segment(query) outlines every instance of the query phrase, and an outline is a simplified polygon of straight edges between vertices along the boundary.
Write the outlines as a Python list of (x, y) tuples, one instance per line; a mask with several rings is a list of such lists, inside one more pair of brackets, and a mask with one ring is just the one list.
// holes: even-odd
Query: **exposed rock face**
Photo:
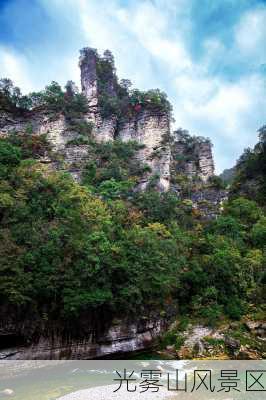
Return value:
[[(160, 110), (152, 110), (142, 105), (141, 110), (128, 116), (123, 116), (119, 121), (117, 115), (111, 115), (103, 118), (99, 103), (100, 90), (99, 79), (99, 57), (96, 49), (86, 48), (81, 51), (79, 63), (81, 74), (81, 83), (82, 91), (88, 101), (88, 112), (83, 116), (83, 120), (93, 123), (92, 134), (97, 141), (102, 142), (119, 139), (123, 141), (135, 140), (144, 147), (138, 153), (139, 160), (150, 168), (139, 185), (139, 190), (145, 190), (153, 177), (159, 191), (169, 191), (171, 177), (177, 173), (183, 173), (192, 179), (195, 175), (205, 182), (214, 174), (214, 165), (212, 156), (211, 143), (207, 141), (197, 141), (191, 148), (189, 143), (183, 142), (179, 136), (173, 137), (170, 131), (170, 116), (168, 112)], [(52, 116), (46, 110), (35, 110), (16, 116), (6, 112), (0, 112), (0, 136), (12, 131), (22, 132), (27, 130), (29, 126), (34, 134), (47, 134), (56, 151), (60, 152), (64, 160), (63, 169), (69, 170), (75, 179), (80, 180), (82, 168), (87, 159), (86, 146), (82, 145), (71, 146), (68, 142), (78, 137), (78, 133), (61, 112)], [(115, 73), (112, 56), (106, 51), (100, 61), (110, 63), (109, 70), (104, 86), (109, 96), (116, 96), (117, 79)]]
[(85, 95), (87, 97), (88, 101), (90, 107), (97, 107), (98, 103), (98, 94), (96, 66), (97, 57), (97, 53), (96, 49), (89, 48), (85, 48), (80, 51), (80, 57), (79, 64), (81, 72), (81, 83), (82, 91)]
[(199, 177), (205, 182), (212, 176), (214, 175), (214, 164), (212, 154), (211, 143), (207, 142), (208, 143), (202, 143), (197, 146), (198, 161), (199, 169)]
[(206, 219), (212, 219), (216, 217), (220, 213), (223, 208), (223, 204), (228, 198), (228, 191), (219, 189), (205, 187), (200, 190), (195, 190), (191, 193), (190, 197), (193, 203), (194, 208), (198, 210), (204, 215)]
[[(2, 114), (0, 120), (0, 137), (4, 136), (13, 131), (22, 132), (32, 131), (36, 135), (47, 134), (48, 139), (54, 149), (63, 161), (60, 164), (60, 169), (62, 169), (70, 172), (74, 179), (78, 181), (80, 180), (82, 170), (88, 158), (88, 146), (84, 145), (75, 146), (68, 144), (78, 136), (74, 128), (71, 126), (62, 113), (52, 116), (44, 110), (37, 110), (39, 111), (29, 112), (20, 116), (14, 116), (9, 113)], [(56, 169), (56, 164), (48, 157), (40, 158), (40, 162), (51, 163), (52, 167)]]
[[(82, 90), (88, 100), (90, 108), (88, 115), (86, 116), (88, 121), (92, 121), (95, 127), (94, 132), (95, 139), (99, 141), (108, 141), (117, 138), (123, 141), (135, 140), (146, 147), (139, 151), (138, 157), (140, 161), (150, 166), (151, 172), (146, 174), (139, 186), (139, 188), (143, 190), (147, 187), (150, 177), (156, 175), (158, 178), (158, 190), (165, 191), (169, 190), (170, 170), (170, 149), (169, 145), (163, 145), (162, 141), (165, 135), (169, 135), (170, 131), (170, 119), (167, 113), (156, 113), (144, 110), (140, 113), (118, 123), (117, 118), (114, 116), (104, 119), (101, 116), (98, 105), (97, 62), (97, 53), (95, 49), (86, 48), (81, 51), (80, 61)], [(108, 82), (105, 82), (110, 96), (115, 95), (114, 82), (114, 76), (111, 72)]]
[(60, 336), (49, 336), (49, 338), (42, 337), (35, 343), (28, 346), (18, 346), (4, 349), (0, 351), (0, 359), (20, 360), (33, 359), (92, 359), (105, 357), (125, 353), (147, 349), (153, 345), (154, 339), (164, 332), (167, 327), (165, 320), (152, 320), (143, 322), (131, 323), (120, 322), (119, 324), (113, 325), (110, 329), (95, 340), (92, 333), (89, 333), (87, 337), (83, 339), (64, 339)]
[(177, 354), (179, 359), (189, 358), (193, 358), (193, 352), (198, 354), (196, 355), (200, 356), (203, 355), (204, 351), (204, 347), (203, 338), (210, 334), (211, 332), (211, 328), (198, 325), (194, 327), (189, 327), (189, 329), (183, 333), (184, 337), (184, 343), (181, 347)]
[(115, 134), (117, 127), (117, 119), (114, 115), (108, 118), (103, 119), (100, 114), (101, 113), (97, 113), (95, 116), (94, 122), (95, 126), (94, 135), (95, 139), (100, 142), (113, 141), (115, 136)]
[[(246, 326), (250, 332), (246, 331), (242, 331), (241, 336), (239, 336), (239, 327), (241, 323), (235, 322), (229, 325), (224, 325), (219, 328), (215, 328), (207, 326), (189, 324), (183, 332), (178, 331), (179, 342), (182, 337), (181, 347), (177, 349), (173, 346), (167, 346), (165, 352), (171, 355), (175, 358), (184, 359), (206, 359), (226, 359), (245, 360), (252, 359), (257, 360), (265, 358), (265, 342), (261, 331), (260, 334), (262, 336), (257, 336), (258, 332), (252, 332), (256, 329), (266, 324), (262, 321), (247, 321)], [(170, 328), (175, 332), (175, 322)], [(241, 341), (245, 341), (245, 345), (241, 344)], [(235, 338), (236, 332), (238, 339)]]
[[(89, 110), (85, 117), (88, 122), (92, 122), (94, 125), (94, 135), (97, 141), (106, 141), (113, 140), (117, 124), (117, 118), (113, 116), (103, 119), (101, 116), (99, 109), (99, 95), (98, 84), (97, 65), (98, 55), (96, 49), (89, 48), (85, 48), (80, 51), (79, 65), (81, 72), (81, 84), (82, 92), (88, 100)], [(112, 73), (107, 84), (109, 95), (114, 95), (114, 77)]]
[(119, 130), (118, 137), (123, 141), (133, 140), (145, 146), (139, 152), (138, 157), (141, 162), (148, 165), (151, 169), (151, 173), (147, 174), (139, 187), (143, 190), (147, 187), (151, 175), (158, 175), (158, 189), (162, 191), (166, 191), (169, 189), (170, 169), (170, 148), (169, 144), (163, 144), (163, 138), (170, 133), (169, 119), (167, 115), (163, 114), (156, 114), (145, 111), (136, 116), (134, 120), (125, 121)]
[(245, 324), (246, 326), (253, 335), (258, 336), (259, 336), (265, 339), (266, 337), (266, 322), (264, 321), (246, 321)]
[(177, 134), (178, 135), (174, 135), (173, 140), (171, 147), (171, 173), (174, 174), (179, 173), (183, 173), (192, 179), (193, 177), (198, 176), (203, 182), (207, 182), (210, 177), (214, 175), (214, 164), (212, 154), (212, 144), (207, 140), (202, 141), (196, 140), (199, 138), (192, 138), (191, 137), (192, 141), (187, 141), (185, 140)]
[[(48, 114), (45, 110), (39, 110), (37, 111), (27, 112), (22, 114), (18, 116), (7, 112), (3, 113), (1, 111), (0, 124), (0, 136), (5, 135), (13, 131), (20, 132), (26, 132), (30, 129), (34, 134), (38, 135), (43, 134), (47, 134), (49, 140), (57, 151), (65, 147), (70, 135), (65, 135), (65, 131), (69, 128), (67, 124), (66, 120), (63, 114), (59, 114), (52, 116)], [(71, 136), (73, 137), (73, 133)]]

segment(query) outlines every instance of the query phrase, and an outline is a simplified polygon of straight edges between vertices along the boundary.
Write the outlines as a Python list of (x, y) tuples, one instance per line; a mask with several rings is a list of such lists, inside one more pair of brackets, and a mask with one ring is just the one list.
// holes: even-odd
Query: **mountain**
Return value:
[[(88, 134), (98, 142), (119, 140), (123, 142), (136, 141), (141, 147), (138, 152), (138, 159), (148, 167), (146, 173), (139, 182), (139, 188), (144, 189), (148, 184), (151, 177), (156, 175), (158, 191), (166, 191), (170, 189), (171, 181), (178, 170), (178, 166), (182, 163), (182, 171), (189, 177), (198, 176), (204, 183), (215, 173), (210, 140), (198, 137), (192, 138), (186, 132), (182, 135), (181, 129), (177, 134), (170, 131), (171, 117), (171, 107), (166, 95), (157, 89), (143, 92), (136, 89), (129, 90), (130, 84), (128, 80), (119, 81), (115, 72), (114, 61), (110, 52), (106, 51), (101, 58), (95, 49), (86, 48), (81, 51), (80, 62), (82, 95), (77, 94), (77, 90), (72, 82), (67, 83), (65, 94), (55, 82), (48, 87), (43, 94), (33, 94), (29, 100), (30, 105), (27, 110), (20, 109), (16, 116), (12, 109), (1, 115), (0, 128), (0, 134), (4, 135), (12, 131), (25, 132), (29, 127), (36, 135), (47, 134), (47, 139), (54, 145), (54, 149), (61, 152), (68, 169), (75, 178), (79, 180), (82, 167), (82, 163), (86, 161), (85, 144)], [(176, 171), (171, 167), (172, 159), (176, 166)]]
[[(23, 96), (8, 78), (0, 80), (0, 264), (1, 358), (13, 359), (98, 358), (132, 352), (153, 347), (157, 338), (161, 346), (171, 346), (175, 356), (185, 357), (188, 324), (207, 325), (208, 329), (196, 328), (197, 332), (210, 332), (211, 327), (233, 320), (237, 330), (229, 329), (230, 335), (243, 336), (243, 347), (247, 342), (247, 335), (258, 359), (262, 353), (262, 342), (249, 336), (244, 323), (247, 318), (260, 319), (264, 309), (265, 219), (262, 197), (265, 174), (263, 141), (237, 164), (236, 178), (228, 190), (221, 178), (215, 176), (211, 142), (207, 138), (189, 135), (184, 129), (171, 130), (171, 106), (165, 94), (156, 89), (145, 91), (131, 88), (130, 80), (118, 80), (112, 54), (108, 50), (101, 57), (95, 49), (85, 48), (80, 54), (81, 93), (71, 80), (63, 89), (54, 81), (42, 91)], [(223, 352), (229, 356), (232, 351), (222, 331)], [(238, 357), (242, 343), (234, 347), (234, 357)], [(248, 181), (254, 189), (253, 195), (245, 189)], [(255, 336), (259, 336), (264, 323), (260, 321)], [(200, 336), (198, 349), (202, 347), (204, 337)]]
[(235, 176), (236, 170), (235, 172), (235, 167), (231, 167), (233, 168), (226, 169), (219, 175), (222, 180), (227, 184), (231, 184)]

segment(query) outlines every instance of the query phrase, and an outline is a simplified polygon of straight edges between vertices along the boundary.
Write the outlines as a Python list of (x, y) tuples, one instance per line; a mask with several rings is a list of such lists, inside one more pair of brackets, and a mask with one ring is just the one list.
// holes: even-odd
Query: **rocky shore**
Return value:
[(71, 393), (59, 398), (58, 400), (120, 400), (130, 399), (139, 400), (162, 400), (160, 399), (168, 400), (172, 399), (177, 396), (175, 395), (165, 389), (161, 389), (157, 392), (150, 392), (152, 391), (142, 393), (136, 392), (131, 393), (127, 392), (126, 387), (121, 387), (121, 389), (115, 393), (113, 391), (117, 389), (117, 385), (107, 385), (109, 386), (104, 386), (82, 390)]

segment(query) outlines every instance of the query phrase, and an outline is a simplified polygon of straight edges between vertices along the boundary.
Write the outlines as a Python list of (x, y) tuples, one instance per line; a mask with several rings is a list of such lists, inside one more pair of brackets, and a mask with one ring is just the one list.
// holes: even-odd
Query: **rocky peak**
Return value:
[[(169, 135), (170, 131), (170, 113), (166, 110), (162, 110), (159, 104), (153, 107), (152, 101), (156, 100), (157, 93), (151, 93), (154, 98), (145, 98), (145, 94), (140, 92), (136, 94), (134, 98), (130, 98), (130, 93), (121, 88), (116, 75), (113, 55), (107, 49), (101, 57), (95, 49), (86, 48), (81, 51), (79, 66), (81, 70), (81, 84), (82, 90), (88, 100), (90, 108), (87, 119), (93, 122), (95, 127), (94, 132), (95, 139), (98, 141), (105, 141), (117, 139), (124, 141), (136, 141), (146, 147), (138, 152), (138, 157), (140, 161), (150, 167), (150, 172), (147, 172), (139, 188), (143, 190), (146, 188), (152, 176), (156, 176), (158, 190), (166, 192), (169, 188), (170, 166), (170, 147), (162, 144), (162, 140), (164, 136)], [(118, 92), (122, 92), (122, 96)]]
[[(36, 135), (46, 133), (55, 146), (56, 150), (63, 151), (67, 167), (72, 172), (74, 167), (73, 178), (79, 179), (82, 164), (78, 160), (86, 160), (86, 152), (81, 144), (72, 148), (68, 142), (79, 137), (79, 132), (72, 127), (83, 122), (91, 124), (91, 134), (95, 140), (101, 142), (117, 140), (125, 141), (135, 141), (144, 146), (139, 151), (137, 157), (148, 168), (138, 189), (145, 190), (151, 181), (156, 182), (157, 189), (161, 191), (168, 191), (171, 186), (171, 182), (177, 174), (184, 174), (190, 179), (196, 177), (205, 183), (214, 173), (214, 165), (212, 155), (212, 146), (209, 140), (199, 137), (192, 137), (186, 131), (180, 130), (171, 133), (170, 125), (171, 119), (171, 106), (166, 95), (157, 89), (144, 92), (136, 89), (130, 90), (130, 81), (125, 80), (119, 81), (116, 74), (114, 58), (110, 51), (106, 50), (103, 55), (99, 55), (96, 49), (86, 47), (80, 51), (79, 65), (80, 67), (82, 92), (88, 100), (88, 110), (81, 115), (77, 121), (69, 121), (62, 110), (53, 114), (35, 109), (21, 116), (11, 115), (0, 115), (0, 135), (15, 130), (19, 132), (24, 132), (29, 124)], [(74, 93), (76, 89), (69, 86), (68, 90)]]
[(79, 66), (81, 73), (81, 85), (82, 91), (88, 100), (90, 106), (97, 106), (99, 101), (100, 96), (105, 95), (115, 97), (116, 93), (117, 79), (115, 71), (114, 57), (109, 50), (105, 50), (102, 56), (99, 55), (96, 49), (87, 47), (80, 50)]
[(81, 73), (81, 87), (83, 93), (86, 97), (90, 106), (97, 106), (98, 100), (98, 92), (97, 81), (96, 64), (98, 55), (97, 54), (97, 50), (92, 48), (87, 47), (80, 50), (79, 66)]

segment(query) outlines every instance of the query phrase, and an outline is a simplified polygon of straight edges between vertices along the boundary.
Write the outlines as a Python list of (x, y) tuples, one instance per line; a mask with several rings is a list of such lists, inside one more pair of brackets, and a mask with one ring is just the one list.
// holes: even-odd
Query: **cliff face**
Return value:
[[(117, 126), (117, 118), (114, 114), (106, 118), (102, 118), (99, 107), (99, 87), (97, 69), (98, 54), (96, 49), (84, 48), (80, 53), (79, 65), (81, 73), (81, 84), (82, 92), (86, 97), (88, 101), (89, 109), (88, 113), (84, 116), (87, 121), (92, 122), (94, 127), (93, 134), (98, 141), (104, 141), (113, 140)], [(111, 69), (108, 79), (105, 83), (107, 88), (107, 91), (110, 96), (115, 96), (114, 82), (115, 78), (113, 69)]]
[[(132, 112), (119, 116), (114, 112), (110, 112), (105, 116), (102, 110), (103, 87), (104, 94), (112, 100), (116, 98), (119, 87), (112, 58), (107, 51), (102, 59), (95, 49), (85, 48), (81, 52), (79, 63), (81, 74), (81, 83), (82, 93), (86, 96), (88, 103), (88, 110), (81, 119), (92, 124), (92, 134), (96, 141), (102, 142), (117, 140), (128, 141), (133, 140), (144, 146), (138, 151), (138, 159), (149, 167), (139, 186), (139, 190), (145, 190), (152, 177), (156, 178), (157, 189), (161, 191), (168, 191), (171, 186), (170, 182), (173, 174), (182, 173), (191, 178), (196, 176), (205, 182), (214, 174), (214, 165), (212, 155), (211, 144), (206, 140), (195, 142), (191, 148), (191, 143), (172, 133), (170, 129), (171, 116), (169, 111), (159, 107), (151, 108), (149, 104), (135, 104)], [(83, 144), (77, 146), (68, 143), (79, 136), (76, 129), (66, 118), (63, 113), (50, 114), (44, 110), (36, 110), (16, 115), (6, 112), (1, 112), (0, 119), (0, 136), (5, 135), (12, 131), (24, 132), (30, 124), (33, 134), (47, 134), (56, 151), (60, 153), (64, 162), (64, 169), (69, 170), (75, 179), (79, 180), (83, 166), (88, 157), (87, 146)], [(103, 79), (103, 70), (105, 74)]]
[(165, 191), (169, 190), (170, 180), (170, 148), (169, 144), (164, 144), (163, 141), (164, 136), (169, 134), (170, 129), (170, 125), (168, 116), (162, 113), (160, 114), (155, 114), (148, 111), (144, 111), (132, 119), (124, 122), (118, 132), (118, 138), (124, 141), (133, 140), (144, 146), (138, 153), (138, 157), (141, 162), (148, 165), (150, 168), (151, 172), (145, 176), (140, 185), (141, 190), (145, 190), (149, 182), (150, 175), (154, 175), (158, 178), (157, 183), (158, 190)]
[(192, 137), (185, 133), (187, 131), (174, 131), (171, 149), (171, 172), (172, 176), (177, 173), (184, 174), (191, 179), (194, 177), (199, 177), (205, 184), (214, 174), (214, 164), (212, 154), (212, 144), (208, 139), (197, 137)]
[(77, 133), (74, 127), (69, 124), (63, 113), (52, 116), (44, 110), (39, 110), (37, 111), (28, 112), (18, 116), (7, 112), (1, 114), (0, 121), (0, 137), (5, 136), (15, 131), (15, 132), (24, 133), (29, 129), (37, 135), (46, 134), (49, 142), (52, 144), (54, 150), (60, 157), (62, 161), (59, 165), (46, 156), (38, 160), (43, 163), (49, 164), (52, 169), (68, 170), (76, 181), (80, 180), (82, 170), (88, 158), (88, 145), (81, 145), (77, 146), (68, 144), (74, 139), (77, 138)]
[[(86, 116), (87, 120), (94, 123), (94, 135), (96, 140), (101, 141), (115, 140), (117, 138), (125, 142), (134, 140), (145, 147), (139, 151), (138, 158), (142, 162), (150, 167), (151, 172), (146, 174), (142, 182), (140, 183), (139, 188), (143, 190), (148, 186), (150, 176), (155, 174), (158, 178), (158, 190), (165, 191), (169, 190), (170, 168), (170, 149), (169, 145), (162, 145), (163, 136), (170, 134), (170, 117), (168, 113), (160, 111), (156, 112), (144, 109), (130, 117), (124, 117), (119, 121), (115, 115), (106, 118), (102, 118), (99, 108), (99, 89), (97, 71), (97, 51), (90, 49), (84, 49), (81, 53), (80, 59), (81, 77), (81, 85), (83, 93), (88, 99), (90, 110)], [(110, 73), (108, 77), (109, 81), (105, 82), (107, 94), (111, 96), (116, 95), (114, 74)]]
[(62, 335), (57, 335), (41, 336), (36, 341), (31, 340), (31, 345), (19, 343), (17, 331), (15, 335), (5, 330), (0, 333), (0, 337), (5, 339), (9, 345), (0, 350), (0, 359), (11, 360), (40, 359), (91, 359), (107, 357), (114, 357), (120, 354), (134, 352), (151, 348), (154, 344), (154, 340), (164, 333), (168, 326), (168, 321), (158, 318), (147, 321), (134, 321), (136, 322), (119, 321), (108, 329), (96, 337), (93, 332), (89, 332), (82, 338), (63, 337)]
[(79, 65), (81, 73), (81, 85), (82, 91), (85, 95), (87, 97), (89, 106), (96, 111), (98, 103), (98, 87), (97, 83), (96, 62), (96, 54), (94, 49), (87, 48), (81, 51), (80, 59), (79, 61)]
[[(96, 139), (100, 141), (115, 140), (113, 139), (118, 138), (124, 141), (134, 140), (145, 146), (139, 153), (139, 159), (150, 167), (151, 173), (147, 174), (140, 187), (143, 191), (147, 186), (151, 175), (158, 177), (158, 189), (162, 191), (167, 191), (170, 187), (170, 171), (173, 166), (176, 155), (184, 155), (189, 153), (188, 146), (178, 139), (174, 141), (174, 145), (170, 147), (170, 117), (169, 113), (160, 111), (156, 112), (145, 109), (132, 117), (126, 118), (119, 122), (115, 116), (105, 119), (101, 118), (98, 99), (99, 93), (97, 70), (97, 52), (92, 49), (88, 48), (81, 51), (80, 61), (82, 90), (88, 100), (90, 107), (90, 111), (87, 116), (88, 120), (94, 122), (95, 126), (94, 134)], [(195, 158), (193, 161), (187, 160), (183, 168), (185, 173), (189, 176), (198, 175), (205, 183), (214, 173), (214, 164), (212, 154), (211, 143), (207, 142), (197, 143), (193, 151)], [(115, 88), (115, 81), (114, 74), (110, 73), (108, 82), (106, 82), (107, 88), (107, 92), (112, 96), (116, 95)]]

